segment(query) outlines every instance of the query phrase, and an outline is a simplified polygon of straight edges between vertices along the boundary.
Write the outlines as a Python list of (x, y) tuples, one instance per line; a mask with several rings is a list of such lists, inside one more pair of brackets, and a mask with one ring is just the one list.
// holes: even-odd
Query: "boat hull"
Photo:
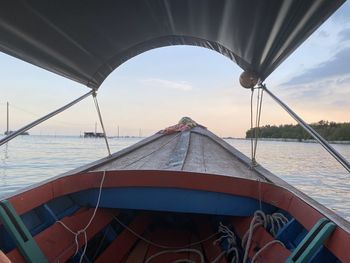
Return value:
[[(11, 197), (7, 199), (24, 221), (33, 221), (33, 212), (49, 204), (50, 207), (69, 207), (65, 209), (57, 208), (60, 212), (54, 213), (58, 218), (65, 218), (85, 207), (91, 210), (96, 206), (102, 177), (105, 176), (101, 190), (101, 199), (98, 208), (105, 212), (99, 220), (105, 221), (99, 227), (105, 227), (111, 219), (111, 211), (118, 211), (129, 210), (142, 212), (146, 209), (150, 213), (165, 213), (188, 214), (191, 218), (196, 214), (210, 218), (215, 217), (232, 218), (231, 222), (237, 233), (246, 231), (247, 222), (251, 221), (255, 211), (262, 209), (268, 214), (277, 211), (281, 211), (295, 221), (300, 233), (307, 233), (318, 221), (326, 216), (296, 195), (290, 191), (274, 184), (253, 180), (224, 176), (178, 171), (160, 171), (156, 170), (134, 171), (121, 171), (95, 172), (80, 173), (55, 179)], [(328, 251), (341, 261), (346, 262), (350, 259), (350, 251), (346, 248), (350, 241), (350, 234), (338, 225), (332, 234), (324, 244)], [(55, 235), (54, 229), (45, 234), (41, 234), (51, 228), (59, 228), (55, 220), (50, 223), (44, 220), (39, 228), (31, 230), (35, 239), (39, 234), (38, 245), (47, 257), (52, 260), (62, 253), (62, 248), (55, 248), (55, 245), (50, 246), (47, 241), (51, 235)], [(17, 248), (8, 251), (8, 256), (17, 263), (21, 257)], [(72, 225), (77, 224), (77, 230), (81, 225), (78, 220)], [(68, 198), (72, 204), (66, 205), (67, 201), (61, 201)], [(83, 221), (88, 219), (88, 211)], [(74, 238), (70, 233), (68, 240)], [(71, 252), (67, 254), (73, 256)]]

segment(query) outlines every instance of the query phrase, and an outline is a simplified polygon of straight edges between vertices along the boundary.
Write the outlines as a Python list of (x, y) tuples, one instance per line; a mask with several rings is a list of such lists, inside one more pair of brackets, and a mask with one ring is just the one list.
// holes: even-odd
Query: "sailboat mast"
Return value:
[(10, 133), (9, 132), (9, 102), (7, 102), (7, 121), (6, 134)]

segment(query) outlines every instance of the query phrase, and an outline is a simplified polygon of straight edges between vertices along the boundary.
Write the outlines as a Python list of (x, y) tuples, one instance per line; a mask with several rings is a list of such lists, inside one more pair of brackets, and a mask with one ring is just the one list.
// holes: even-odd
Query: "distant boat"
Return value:
[[(10, 130), (9, 129), (9, 102), (7, 102), (7, 123), (6, 132), (5, 130), (4, 135), (6, 135), (6, 136), (11, 134), (15, 132)], [(23, 132), (19, 135), (29, 135), (29, 132)]]
[[(5, 135), (9, 135), (15, 132), (10, 130), (9, 131), (5, 131), (4, 134)], [(23, 132), (19, 135), (30, 135), (29, 132)]]

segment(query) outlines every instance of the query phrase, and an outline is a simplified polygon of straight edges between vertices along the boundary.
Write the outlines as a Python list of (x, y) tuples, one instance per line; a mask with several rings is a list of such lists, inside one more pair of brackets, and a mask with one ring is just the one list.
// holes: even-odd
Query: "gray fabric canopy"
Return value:
[(262, 81), (344, 2), (343, 0), (144, 0), (94, 0), (62, 0), (58, 1), (40, 0), (12, 0), (2, 2), (0, 10), (0, 50), (18, 58), (81, 83), (92, 88), (98, 88), (108, 75), (117, 67), (129, 59), (141, 53), (154, 48), (173, 45), (192, 45), (204, 47), (217, 51), (235, 61), (242, 69), (256, 72)]

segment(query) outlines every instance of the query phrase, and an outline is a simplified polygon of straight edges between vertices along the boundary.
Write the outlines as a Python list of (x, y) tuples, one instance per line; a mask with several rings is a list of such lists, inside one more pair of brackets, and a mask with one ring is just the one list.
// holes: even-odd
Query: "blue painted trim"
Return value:
[(69, 195), (65, 195), (49, 201), (46, 205), (56, 222), (57, 218), (59, 220), (66, 216), (69, 216), (81, 208), (73, 202), (75, 201), (71, 200), (71, 199)]
[(296, 220), (293, 218), (281, 229), (276, 237), (279, 240), (285, 244), (286, 248), (293, 251), (307, 234), (307, 230)]
[(59, 220), (52, 210), (51, 209), (47, 204), (46, 202), (43, 206), (44, 208), (49, 214), (54, 221), (55, 221)]
[[(118, 188), (104, 189), (101, 196), (100, 207), (109, 208), (135, 209), (140, 210), (162, 211), (221, 215), (242, 216), (248, 216), (253, 215), (256, 210), (259, 209), (259, 201), (251, 198), (230, 195), (221, 193), (195, 190), (171, 188), (141, 187), (128, 187), (124, 188)], [(91, 189), (79, 192), (71, 195), (72, 199), (81, 206), (95, 206), (98, 194), (98, 189)], [(270, 213), (276, 209), (272, 206), (263, 202), (263, 211)]]

